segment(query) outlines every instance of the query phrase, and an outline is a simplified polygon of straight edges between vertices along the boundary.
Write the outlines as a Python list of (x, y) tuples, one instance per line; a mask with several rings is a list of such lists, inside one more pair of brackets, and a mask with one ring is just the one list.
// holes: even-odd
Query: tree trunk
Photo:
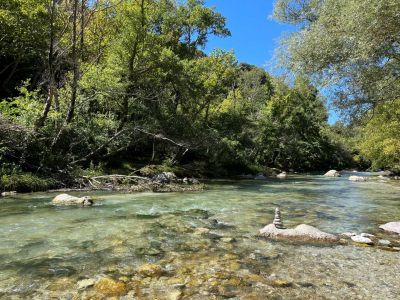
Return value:
[(71, 98), (69, 107), (66, 118), (66, 123), (70, 123), (72, 121), (74, 114), (76, 102), (77, 95), (77, 91), (79, 76), (79, 71), (77, 51), (77, 44), (78, 36), (77, 38), (78, 16), (78, 10), (79, 0), (74, 0), (73, 9), (72, 40), (72, 51), (73, 73), (73, 78), (72, 85)]
[(49, 49), (48, 60), (49, 78), (49, 82), (46, 102), (41, 115), (37, 120), (35, 126), (35, 130), (36, 130), (44, 126), (46, 120), (51, 107), (56, 88), (55, 79), (55, 65), (54, 61), (55, 61), (54, 55), (55, 35), (54, 21), (55, 17), (56, 10), (57, 0), (53, 0), (50, 9), (50, 34)]

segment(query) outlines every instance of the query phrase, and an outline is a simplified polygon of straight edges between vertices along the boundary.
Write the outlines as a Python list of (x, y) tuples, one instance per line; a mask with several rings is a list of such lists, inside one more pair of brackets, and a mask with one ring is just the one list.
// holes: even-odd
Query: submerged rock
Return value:
[(256, 180), (264, 180), (268, 178), (263, 174), (261, 173), (259, 174), (258, 174), (253, 178)]
[(350, 181), (357, 182), (363, 182), (367, 181), (367, 177), (359, 176), (351, 176), (347, 179)]
[(84, 279), (82, 280), (81, 280), (77, 282), (77, 286), (78, 290), (86, 289), (87, 288), (91, 287), (95, 285), (96, 281), (95, 279)]
[(332, 170), (328, 171), (328, 172), (324, 174), (324, 176), (331, 177), (341, 177), (341, 175), (338, 171), (334, 170)]
[(400, 234), (400, 221), (398, 222), (390, 222), (380, 226), (378, 227), (386, 231), (391, 232), (397, 233)]
[(336, 242), (339, 240), (338, 237), (332, 234), (324, 232), (312, 226), (304, 224), (299, 225), (292, 229), (282, 229), (276, 228), (275, 224), (269, 224), (263, 228), (259, 231), (260, 235), (270, 238), (277, 239), (299, 240), (302, 241), (309, 241)]
[(53, 205), (54, 204), (59, 205), (76, 205), (89, 206), (93, 205), (94, 202), (93, 201), (89, 196), (81, 197), (77, 197), (66, 194), (61, 194), (57, 196), (52, 200)]
[(351, 238), (354, 242), (362, 244), (366, 244), (371, 245), (373, 244), (372, 240), (367, 237), (366, 237), (359, 235), (354, 235), (356, 236), (352, 236)]
[(150, 264), (149, 263), (142, 265), (138, 270), (138, 272), (141, 276), (146, 277), (160, 277), (164, 272), (163, 268), (161, 266), (154, 264)]
[(114, 280), (110, 278), (106, 277), (100, 279), (95, 283), (94, 287), (96, 291), (106, 296), (119, 296), (124, 295), (127, 291), (127, 285), (123, 282)]

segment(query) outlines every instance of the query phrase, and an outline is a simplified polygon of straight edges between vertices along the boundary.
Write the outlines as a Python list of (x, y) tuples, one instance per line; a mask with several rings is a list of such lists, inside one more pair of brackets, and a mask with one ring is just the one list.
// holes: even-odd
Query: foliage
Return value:
[[(378, 141), (372, 128), (378, 128), (374, 118), (369, 126), (367, 120), (375, 111), (379, 111), (384, 108), (389, 111), (391, 106), (395, 109), (394, 99), (398, 99), (400, 94), (400, 47), (400, 4), (398, 0), (278, 0), (275, 6), (274, 16), (277, 20), (296, 25), (298, 30), (282, 39), (280, 53), (281, 63), (296, 74), (304, 74), (320, 85), (331, 88), (333, 102), (348, 118), (353, 124), (358, 124), (365, 140), (362, 152), (371, 159), (374, 166), (396, 167), (396, 163), (393, 159), (393, 150), (389, 150), (384, 143), (373, 144)], [(381, 125), (382, 137), (386, 134), (394, 138), (389, 142), (393, 145), (395, 138), (391, 132), (391, 128)], [(376, 153), (381, 153), (382, 157), (372, 153), (364, 147), (368, 144), (374, 147)], [(380, 151), (375, 147), (383, 147)], [(363, 130), (364, 125), (369, 129)]]
[[(6, 37), (2, 50), (13, 63), (20, 57), (30, 65), (33, 59), (42, 67), (15, 75), (8, 68), (2, 73), (15, 79), (7, 83), (7, 88), (18, 93), (3, 92), (0, 102), (0, 160), (18, 166), (20, 171), (46, 176), (60, 174), (69, 180), (70, 176), (91, 175), (127, 167), (126, 173), (133, 171), (133, 166), (152, 165), (139, 171), (148, 176), (160, 171), (173, 171), (183, 175), (227, 176), (244, 172), (257, 172), (273, 167), (300, 170), (312, 170), (336, 166), (345, 167), (347, 160), (345, 147), (340, 143), (336, 143), (328, 125), (324, 100), (307, 80), (299, 77), (293, 86), (286, 84), (283, 79), (273, 77), (262, 69), (246, 64), (238, 64), (233, 52), (216, 49), (207, 55), (202, 51), (211, 35), (224, 37), (230, 35), (224, 17), (200, 0), (190, 0), (183, 2), (160, 0), (35, 1), (8, 0), (1, 5), (0, 23), (9, 25), (2, 28)], [(29, 51), (15, 53), (10, 41), (18, 39)], [(17, 29), (25, 31), (21, 36), (17, 36)], [(33, 24), (38, 30), (31, 33)]]
[(366, 126), (361, 129), (360, 144), (359, 146), (362, 154), (368, 159), (372, 161), (372, 167), (375, 169), (386, 168), (390, 168), (396, 172), (400, 172), (400, 100), (398, 99), (390, 103), (385, 103), (377, 106), (373, 113), (372, 117), (368, 116), (366, 118), (370, 117), (371, 119), (366, 122)]

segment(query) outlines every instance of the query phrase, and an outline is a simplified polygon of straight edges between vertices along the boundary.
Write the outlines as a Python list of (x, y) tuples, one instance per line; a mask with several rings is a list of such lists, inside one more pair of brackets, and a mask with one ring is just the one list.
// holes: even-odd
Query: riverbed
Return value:
[[(400, 299), (400, 252), (386, 251), (378, 247), (357, 245), (350, 242), (337, 245), (318, 245), (271, 241), (257, 236), (258, 230), (273, 220), (275, 207), (280, 207), (284, 224), (289, 227), (304, 223), (334, 234), (350, 231), (369, 233), (400, 244), (400, 236), (383, 232), (379, 229), (379, 225), (400, 219), (400, 185), (398, 181), (382, 182), (349, 182), (346, 176), (332, 179), (321, 176), (296, 175), (284, 180), (275, 179), (230, 181), (224, 180), (209, 182), (205, 191), (189, 193), (121, 193), (101, 192), (91, 193), (97, 203), (92, 207), (58, 207), (51, 204), (54, 193), (21, 194), (0, 200), (0, 299), (103, 299), (110, 297), (125, 299)], [(71, 193), (82, 197), (85, 193)]]

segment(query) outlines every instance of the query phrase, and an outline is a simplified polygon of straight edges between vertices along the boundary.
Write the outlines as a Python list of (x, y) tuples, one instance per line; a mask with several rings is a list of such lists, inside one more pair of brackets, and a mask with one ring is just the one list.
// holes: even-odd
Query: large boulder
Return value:
[(350, 176), (348, 180), (350, 181), (357, 182), (363, 182), (367, 181), (367, 178), (362, 176)]
[(341, 175), (338, 171), (334, 170), (332, 170), (328, 171), (328, 172), (324, 174), (324, 176), (331, 177), (341, 177)]
[(93, 205), (94, 202), (93, 201), (89, 196), (81, 197), (77, 197), (66, 194), (61, 194), (57, 196), (52, 200), (53, 205), (54, 204), (59, 205), (74, 205), (89, 206)]
[(292, 229), (282, 229), (276, 228), (274, 224), (270, 224), (259, 230), (260, 235), (268, 238), (277, 239), (283, 239), (299, 241), (329, 242), (334, 242), (338, 241), (338, 237), (332, 234), (324, 232), (312, 226), (304, 224), (299, 225)]
[(400, 221), (398, 222), (390, 222), (380, 226), (378, 227), (386, 231), (391, 232), (397, 233), (400, 234)]
[(172, 172), (161, 172), (163, 173), (156, 174), (152, 179), (153, 183), (154, 182), (165, 184), (173, 183), (177, 181), (177, 176)]

